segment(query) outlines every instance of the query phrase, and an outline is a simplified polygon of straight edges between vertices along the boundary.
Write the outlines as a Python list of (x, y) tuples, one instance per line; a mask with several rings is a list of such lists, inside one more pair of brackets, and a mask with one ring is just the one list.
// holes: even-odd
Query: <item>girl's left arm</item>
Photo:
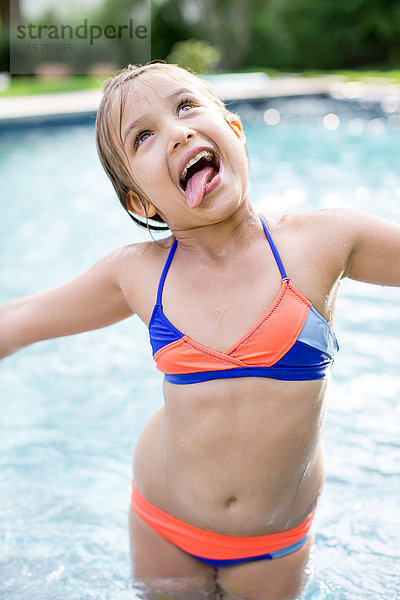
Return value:
[(356, 280), (380, 285), (393, 286), (400, 286), (400, 226), (371, 214), (346, 209), (342, 214), (341, 226), (345, 225), (342, 217), (345, 217), (346, 225), (343, 229), (344, 233), (344, 242), (348, 250), (347, 263), (343, 276)]

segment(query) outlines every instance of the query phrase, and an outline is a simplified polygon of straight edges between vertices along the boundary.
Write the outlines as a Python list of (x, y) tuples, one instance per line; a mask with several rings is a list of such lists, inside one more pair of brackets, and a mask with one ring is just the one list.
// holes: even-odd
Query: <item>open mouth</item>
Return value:
[(219, 173), (220, 169), (220, 159), (212, 150), (202, 150), (187, 163), (182, 172), (180, 178), (180, 186), (185, 193), (188, 205), (191, 209), (199, 205), (204, 195), (211, 189), (213, 189), (218, 182), (211, 186), (211, 183)]

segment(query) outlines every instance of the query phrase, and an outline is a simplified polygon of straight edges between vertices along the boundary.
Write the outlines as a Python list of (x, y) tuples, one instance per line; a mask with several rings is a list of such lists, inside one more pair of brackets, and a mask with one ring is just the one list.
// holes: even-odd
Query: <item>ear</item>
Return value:
[(142, 201), (136, 193), (131, 190), (129, 190), (126, 195), (125, 200), (126, 207), (128, 211), (132, 211), (134, 213), (138, 216), (152, 218), (157, 212), (157, 208), (151, 203), (146, 201)]
[(232, 113), (228, 116), (227, 120), (229, 125), (239, 139), (246, 141), (246, 134), (245, 136), (243, 125), (239, 116), (233, 113)]

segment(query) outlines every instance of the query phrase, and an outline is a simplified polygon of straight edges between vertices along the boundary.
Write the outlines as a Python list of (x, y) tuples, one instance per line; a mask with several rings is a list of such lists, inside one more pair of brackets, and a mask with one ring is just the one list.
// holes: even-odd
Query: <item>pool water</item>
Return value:
[[(103, 330), (33, 345), (0, 363), (0, 598), (6, 600), (121, 600), (137, 598), (130, 576), (127, 512), (129, 503), (132, 453), (137, 438), (153, 411), (162, 404), (161, 375), (154, 368), (146, 329), (136, 317)], [(316, 519), (317, 532), (314, 572), (304, 593), (304, 600), (391, 600), (400, 598), (399, 540), (400, 458), (399, 420), (400, 416), (400, 290), (345, 281), (339, 297), (335, 328), (341, 348), (333, 369), (325, 434), (327, 478)], [(59, 284), (81, 273), (107, 252), (121, 245), (148, 239), (123, 212), (97, 159), (92, 125), (4, 132), (1, 139), (0, 303)], [(245, 120), (251, 169), (250, 197), (258, 211), (294, 212), (336, 206), (352, 206), (400, 222), (400, 131), (396, 112), (385, 115), (330, 102), (304, 100), (276, 101), (256, 110), (246, 103), (236, 107)]]

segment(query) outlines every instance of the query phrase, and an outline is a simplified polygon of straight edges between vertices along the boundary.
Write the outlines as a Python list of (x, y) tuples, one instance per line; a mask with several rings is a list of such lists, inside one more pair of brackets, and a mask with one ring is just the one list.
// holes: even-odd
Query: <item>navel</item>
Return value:
[(228, 507), (229, 507), (234, 503), (236, 502), (237, 498), (236, 496), (232, 495), (225, 501), (225, 505)]

